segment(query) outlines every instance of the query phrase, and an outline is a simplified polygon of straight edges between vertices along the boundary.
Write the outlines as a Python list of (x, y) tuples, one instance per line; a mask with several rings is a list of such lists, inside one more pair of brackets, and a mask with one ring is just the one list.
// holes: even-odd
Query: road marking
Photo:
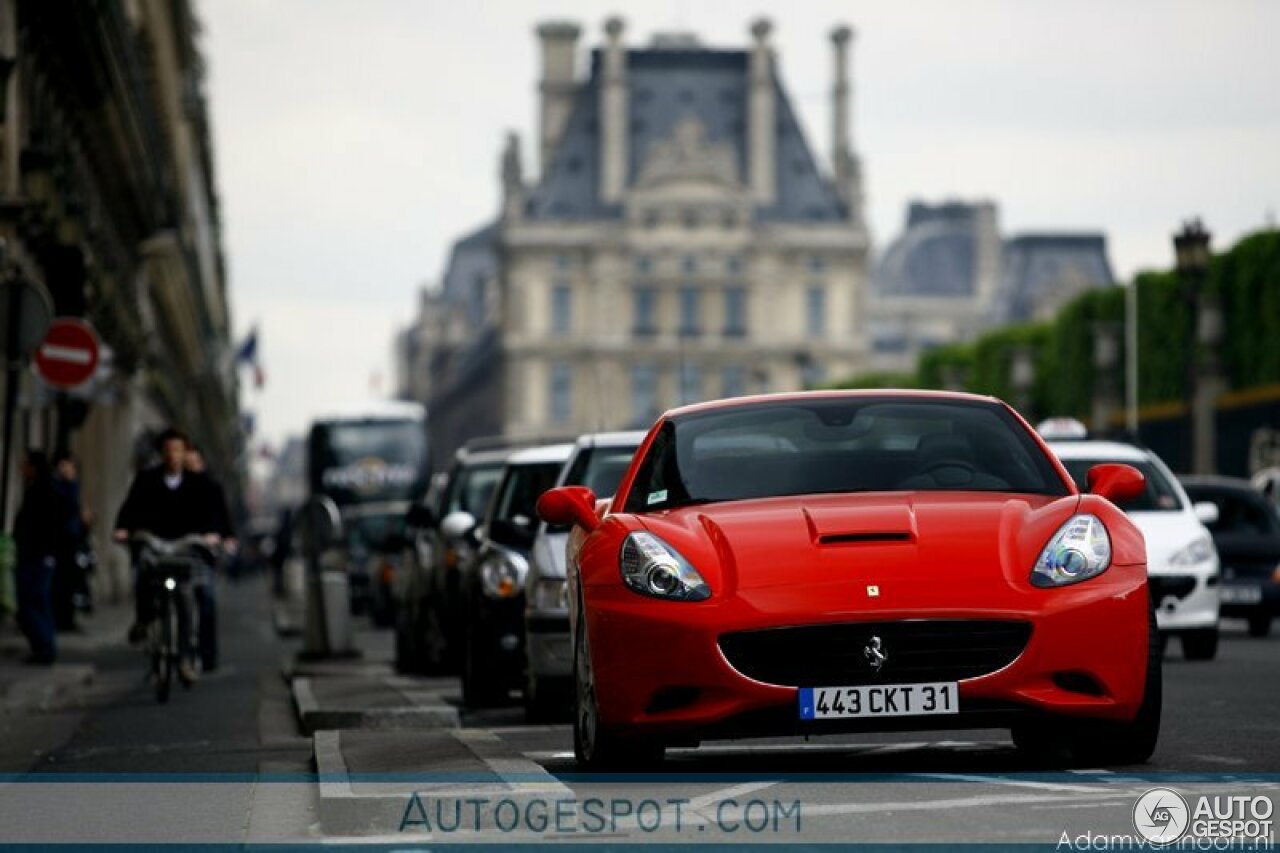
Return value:
[(699, 811), (704, 808), (728, 799), (766, 789), (779, 784), (778, 780), (747, 783), (722, 789), (691, 799), (687, 805), (692, 811)]
[(1040, 790), (1083, 793), (1094, 793), (1098, 790), (1096, 786), (1088, 787), (1081, 785), (1068, 785), (1028, 780), (1014, 779), (996, 776), (987, 776), (971, 774), (931, 773), (917, 773), (912, 775), (917, 777), (932, 778), (947, 781), (961, 781), (1022, 787)]
[[(805, 805), (804, 817), (904, 811), (931, 811), (954, 808), (976, 808), (990, 806), (1072, 803), (1078, 804), (1080, 800), (1079, 793), (1071, 796), (1048, 794), (1017, 794), (1013, 795), (989, 795), (941, 800), (836, 804), (826, 805)], [(1123, 792), (1101, 791), (1095, 789), (1090, 791), (1099, 800), (1131, 799), (1134, 795), (1128, 791)]]

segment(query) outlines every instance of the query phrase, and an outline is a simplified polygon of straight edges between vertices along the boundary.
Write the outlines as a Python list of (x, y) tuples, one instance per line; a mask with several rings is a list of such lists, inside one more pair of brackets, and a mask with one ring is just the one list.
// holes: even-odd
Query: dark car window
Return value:
[[(578, 453), (564, 479), (563, 485), (582, 485), (590, 488), (599, 499), (613, 496), (635, 453), (635, 447), (609, 448), (585, 448)], [(568, 530), (570, 526), (548, 525), (548, 530), (554, 532), (563, 532)]]
[(453, 512), (464, 511), (477, 518), (482, 518), (488, 507), (490, 499), (502, 473), (503, 466), (500, 462), (483, 465), (464, 466), (458, 472), (445, 497), (441, 518)]
[(790, 495), (879, 491), (1001, 491), (1055, 495), (1067, 495), (1069, 490), (1040, 446), (1003, 406), (978, 401), (916, 400), (868, 397), (812, 399), (728, 407), (679, 416), (666, 423), (646, 455), (625, 504), (628, 512), (667, 509), (684, 504)]
[(1192, 501), (1210, 501), (1218, 507), (1219, 517), (1214, 523), (1207, 525), (1214, 535), (1230, 535), (1252, 537), (1271, 537), (1280, 535), (1280, 514), (1259, 494), (1193, 486), (1188, 486), (1187, 491)]
[(1148, 462), (1139, 462), (1102, 458), (1094, 459), (1071, 459), (1062, 461), (1081, 491), (1087, 491), (1087, 472), (1095, 465), (1113, 463), (1125, 464), (1137, 469), (1145, 476), (1146, 486), (1144, 493), (1134, 500), (1116, 504), (1119, 508), (1126, 512), (1135, 511), (1178, 511), (1182, 509), (1176, 490), (1167, 476), (1158, 468)]
[(561, 462), (508, 465), (493, 502), (487, 524), (488, 534), (494, 541), (526, 548), (531, 543), (536, 524), (536, 501), (543, 493), (554, 486), (562, 467)]

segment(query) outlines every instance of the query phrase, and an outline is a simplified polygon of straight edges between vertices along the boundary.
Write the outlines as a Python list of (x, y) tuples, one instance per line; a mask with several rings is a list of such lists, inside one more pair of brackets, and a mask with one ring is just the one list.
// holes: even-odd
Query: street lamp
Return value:
[(1184, 396), (1186, 412), (1186, 443), (1187, 453), (1184, 471), (1193, 471), (1196, 467), (1197, 449), (1196, 410), (1198, 375), (1197, 349), (1200, 292), (1209, 266), (1211, 236), (1197, 217), (1184, 223), (1182, 230), (1174, 235), (1175, 261), (1183, 299), (1187, 310), (1187, 319), (1184, 334), (1186, 364)]

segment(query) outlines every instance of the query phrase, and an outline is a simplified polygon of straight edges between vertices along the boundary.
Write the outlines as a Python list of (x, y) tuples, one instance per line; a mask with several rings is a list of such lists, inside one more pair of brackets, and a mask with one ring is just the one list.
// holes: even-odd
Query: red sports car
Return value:
[(577, 526), (568, 546), (569, 590), (575, 653), (575, 753), (584, 767), (618, 767), (655, 760), (667, 745), (692, 744), (708, 738), (932, 728), (1009, 727), (1019, 747), (1040, 750), (1067, 748), (1087, 761), (1140, 762), (1151, 756), (1159, 733), (1161, 672), (1141, 534), (1113, 504), (1143, 490), (1142, 474), (1125, 465), (1098, 465), (1089, 474), (1090, 494), (1081, 494), (1051, 452), (1013, 409), (993, 398), (951, 393), (870, 391), (770, 395), (694, 405), (668, 412), (652, 427), (611, 502), (600, 502), (584, 487), (563, 487), (543, 494), (537, 509), (546, 522)]

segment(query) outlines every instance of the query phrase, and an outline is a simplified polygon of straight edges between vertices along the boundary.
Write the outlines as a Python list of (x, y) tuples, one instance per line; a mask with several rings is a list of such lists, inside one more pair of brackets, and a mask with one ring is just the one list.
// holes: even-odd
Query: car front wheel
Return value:
[(584, 626), (580, 626), (575, 633), (573, 659), (574, 682), (573, 735), (575, 757), (580, 768), (592, 771), (627, 770), (654, 766), (661, 763), (665, 748), (658, 742), (620, 737), (600, 721), (592, 667)]

